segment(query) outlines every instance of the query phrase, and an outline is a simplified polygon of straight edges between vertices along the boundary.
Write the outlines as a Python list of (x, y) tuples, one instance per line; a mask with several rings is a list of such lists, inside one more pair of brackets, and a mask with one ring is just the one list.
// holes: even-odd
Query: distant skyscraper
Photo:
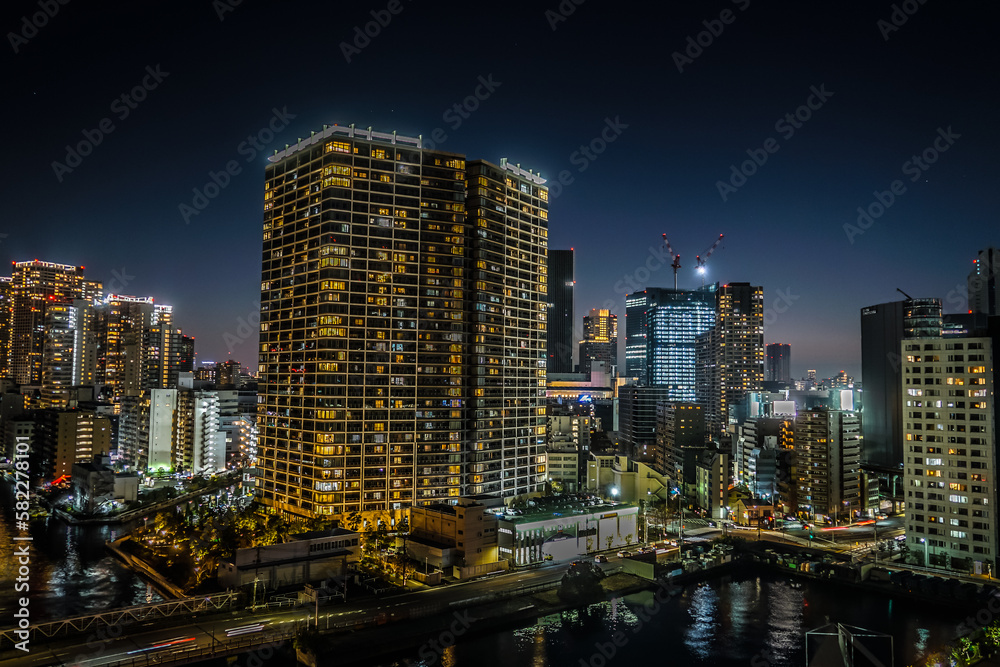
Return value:
[(11, 285), (12, 297), (11, 333), (11, 364), (15, 382), (24, 385), (41, 385), (42, 376), (42, 360), (45, 337), (45, 323), (48, 306), (52, 304), (69, 304), (94, 292), (98, 284), (85, 282), (83, 274), (84, 268), (35, 260), (24, 262), (14, 262)]
[[(552, 373), (573, 373), (573, 350), (574, 336), (573, 332), (575, 280), (574, 275), (574, 250), (550, 250), (548, 254), (547, 297), (549, 305), (547, 317), (547, 351), (548, 357), (547, 372)], [(581, 356), (581, 367), (584, 362)]]
[(240, 362), (233, 360), (227, 360), (229, 361), (217, 363), (215, 367), (215, 383), (217, 388), (233, 388), (237, 387), (239, 383), (240, 367)]
[(610, 372), (613, 366), (617, 366), (618, 362), (617, 350), (618, 342), (617, 316), (604, 309), (592, 309), (589, 315), (583, 318), (583, 330), (584, 338), (580, 342), (579, 352), (580, 360), (580, 372), (590, 375), (592, 363), (596, 361), (603, 361), (605, 365), (605, 370)]
[(193, 372), (195, 367), (195, 338), (191, 336), (182, 335), (180, 342), (180, 346), (178, 356), (178, 372)]
[(545, 477), (544, 412), (547, 309), (546, 282), (561, 279), (546, 273), (548, 192), (539, 176), (508, 163), (468, 162), (463, 155), (422, 149), (420, 139), (334, 126), (275, 155), (265, 171), (259, 393), (258, 499), (273, 510), (307, 517), (334, 516), (355, 511), (400, 513), (411, 505), (441, 503), (469, 494), (511, 496), (540, 489)]
[(979, 252), (973, 268), (968, 277), (968, 295), (969, 299), (968, 310), (973, 313), (991, 315), (1000, 315), (1000, 292), (997, 288), (997, 275), (1000, 270), (1000, 250), (990, 247)]
[[(626, 363), (629, 375), (636, 372), (643, 383), (667, 388), (667, 401), (692, 402), (696, 400), (695, 374), (696, 370), (696, 340), (699, 335), (711, 329), (715, 322), (717, 285), (710, 285), (699, 289), (683, 290), (652, 288), (626, 296), (627, 319), (626, 324)], [(645, 349), (640, 357), (640, 342)]]
[(790, 344), (773, 343), (766, 346), (767, 367), (766, 370), (766, 381), (775, 382), (791, 383), (790, 348)]

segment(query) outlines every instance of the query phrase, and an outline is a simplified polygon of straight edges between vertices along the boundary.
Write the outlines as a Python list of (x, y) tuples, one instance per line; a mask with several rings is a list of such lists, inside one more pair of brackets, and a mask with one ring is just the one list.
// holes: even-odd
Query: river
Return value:
[[(105, 542), (121, 535), (121, 526), (69, 526), (55, 517), (31, 522), (31, 564), (28, 578), (31, 619), (33, 623), (55, 618), (84, 614), (143, 603), (160, 601), (164, 598), (105, 549)], [(0, 484), (4, 514), (0, 527), (0, 619), (0, 628), (13, 624), (12, 614), (16, 607), (16, 600), (24, 594), (14, 591), (19, 566), (14, 557), (13, 502), (13, 486), (6, 481)]]
[[(537, 667), (606, 667), (648, 664), (725, 667), (806, 666), (805, 632), (836, 622), (892, 635), (896, 666), (909, 665), (952, 640), (962, 619), (979, 609), (953, 609), (846, 588), (824, 581), (805, 581), (793, 588), (791, 580), (767, 573), (760, 576), (727, 576), (697, 585), (689, 585), (644, 621), (636, 612), (653, 602), (653, 592), (644, 592), (590, 606), (588, 610), (544, 617), (530, 625), (458, 642), (438, 656), (428, 647), (394, 663), (383, 661), (382, 665), (442, 665), (446, 667), (487, 667), (517, 665)], [(886, 666), (890, 665), (888, 640), (870, 638), (866, 645)], [(816, 640), (810, 639), (811, 654), (817, 647)]]

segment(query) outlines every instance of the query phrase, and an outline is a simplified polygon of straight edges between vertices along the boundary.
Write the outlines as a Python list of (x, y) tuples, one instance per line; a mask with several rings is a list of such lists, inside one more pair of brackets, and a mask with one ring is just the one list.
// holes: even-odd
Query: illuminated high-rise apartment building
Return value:
[(258, 498), (277, 511), (311, 517), (359, 511), (397, 513), (414, 504), (433, 504), (481, 493), (510, 496), (539, 489), (544, 478), (547, 190), (541, 177), (507, 163), (467, 162), (464, 155), (421, 149), (421, 139), (333, 126), (273, 156), (265, 172), (259, 375)]
[(33, 260), (13, 263), (11, 286), (10, 362), (14, 381), (23, 385), (40, 385), (42, 381), (42, 359), (44, 350), (46, 314), (50, 305), (59, 304), (69, 304), (78, 299), (91, 300), (100, 294), (100, 283), (84, 280), (84, 267), (80, 267)]
[(583, 330), (584, 338), (580, 342), (580, 372), (590, 375), (592, 364), (599, 361), (604, 362), (606, 371), (610, 372), (613, 366), (617, 366), (618, 360), (618, 339), (617, 316), (606, 309), (592, 309), (589, 315), (583, 318)]
[(54, 303), (48, 305), (45, 320), (45, 337), (43, 346), (40, 408), (63, 408), (68, 406), (69, 389), (74, 386), (95, 384), (96, 356), (96, 339), (94, 329), (94, 309), (92, 303), (78, 298), (71, 303)]
[(730, 407), (751, 392), (761, 390), (763, 386), (765, 360), (763, 302), (763, 287), (742, 283), (730, 283), (719, 287), (717, 301), (716, 328), (719, 345), (717, 349), (719, 386), (717, 391), (713, 390), (714, 409), (711, 405), (708, 412), (718, 414), (716, 427), (724, 431), (730, 421)]

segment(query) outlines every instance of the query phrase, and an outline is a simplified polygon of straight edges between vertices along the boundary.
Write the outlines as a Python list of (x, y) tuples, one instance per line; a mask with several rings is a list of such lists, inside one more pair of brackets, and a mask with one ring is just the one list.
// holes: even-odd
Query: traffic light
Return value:
[(809, 536), (809, 538), (810, 540), (814, 538), (814, 533), (812, 529), (810, 529)]

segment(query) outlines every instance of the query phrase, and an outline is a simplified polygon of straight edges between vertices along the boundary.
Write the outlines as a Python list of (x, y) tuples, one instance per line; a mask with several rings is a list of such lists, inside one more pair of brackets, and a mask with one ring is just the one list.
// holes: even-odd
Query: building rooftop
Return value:
[(553, 497), (534, 499), (550, 502), (538, 503), (533, 507), (529, 507), (517, 510), (522, 513), (514, 515), (506, 514), (498, 519), (511, 523), (524, 523), (548, 520), (559, 517), (601, 513), (629, 509), (635, 509), (635, 505), (606, 501), (596, 499), (568, 498), (564, 496), (555, 496)]
[(296, 534), (290, 537), (295, 540), (310, 540), (352, 535), (358, 535), (358, 533), (344, 528), (337, 527), (333, 529), (324, 531), (320, 530)]

